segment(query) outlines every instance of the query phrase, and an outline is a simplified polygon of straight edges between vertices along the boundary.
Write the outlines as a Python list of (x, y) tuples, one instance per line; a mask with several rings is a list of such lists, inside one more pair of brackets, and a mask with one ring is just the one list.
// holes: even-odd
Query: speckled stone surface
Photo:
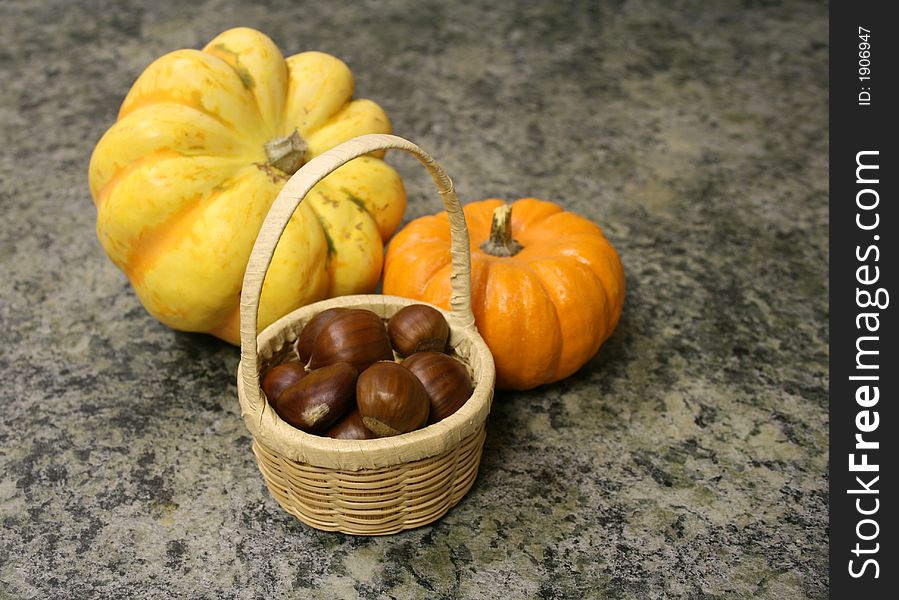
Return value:
[[(215, 0), (137, 2), (4, 0), (0, 5), (0, 208), (0, 369), (0, 598), (823, 598), (827, 596), (827, 10), (824, 2), (568, 2), (514, 4), (403, 1), (352, 3), (270, 1), (238, 4)], [(393, 537), (369, 539), (317, 532), (282, 512), (263, 487), (239, 413), (234, 380), (238, 351), (212, 338), (169, 331), (148, 316), (98, 245), (86, 175), (91, 147), (110, 124), (132, 81), (153, 58), (178, 47), (196, 47), (235, 24), (266, 31), (286, 53), (315, 48), (341, 56), (356, 73), (358, 93), (384, 105), (397, 131), (432, 152), (453, 176), (463, 200), (531, 195), (554, 200), (598, 222), (619, 250), (629, 278), (626, 306), (618, 330), (593, 361), (562, 384), (496, 398), (479, 478), (468, 496), (436, 524)], [(426, 176), (410, 158), (393, 156), (410, 192), (409, 218), (438, 209)]]

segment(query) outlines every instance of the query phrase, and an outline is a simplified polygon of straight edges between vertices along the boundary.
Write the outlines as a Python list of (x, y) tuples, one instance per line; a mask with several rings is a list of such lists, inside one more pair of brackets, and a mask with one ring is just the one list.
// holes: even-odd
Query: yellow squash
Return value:
[[(177, 50), (156, 60), (137, 79), (121, 106), (117, 122), (107, 131), (94, 149), (89, 168), (90, 187), (98, 212), (96, 233), (112, 262), (125, 272), (145, 308), (161, 322), (180, 330), (206, 332), (238, 344), (239, 299), (243, 273), (256, 236), (269, 207), (287, 179), (306, 161), (339, 143), (361, 134), (391, 132), (390, 123), (381, 107), (369, 100), (352, 98), (355, 84), (349, 68), (337, 58), (320, 52), (305, 52), (285, 59), (268, 36), (246, 27), (223, 32), (202, 50)], [(264, 283), (259, 316), (259, 328), (300, 306), (332, 296), (369, 292), (378, 284), (383, 260), (383, 245), (401, 222), (407, 198), (400, 176), (378, 156), (367, 156), (348, 163), (321, 182), (300, 206), (284, 233)]]

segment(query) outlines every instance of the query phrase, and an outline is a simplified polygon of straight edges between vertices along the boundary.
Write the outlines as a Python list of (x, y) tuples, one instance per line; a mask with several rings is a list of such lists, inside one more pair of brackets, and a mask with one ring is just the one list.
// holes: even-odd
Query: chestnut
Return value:
[(364, 425), (361, 414), (357, 408), (351, 411), (325, 432), (325, 436), (337, 439), (351, 439), (355, 440), (366, 439), (373, 439), (378, 437), (368, 429)]
[(261, 387), (267, 398), (269, 403), (273, 405), (282, 392), (305, 377), (307, 373), (303, 364), (295, 362), (286, 362), (270, 368), (262, 380)]
[(371, 311), (363, 309), (347, 309), (334, 317), (324, 325), (316, 337), (308, 367), (314, 369), (340, 362), (351, 363), (360, 373), (378, 360), (393, 360), (393, 354), (384, 324), (380, 317)]
[(295, 343), (294, 348), (296, 353), (300, 360), (304, 365), (308, 364), (311, 356), (315, 339), (323, 327), (341, 313), (347, 311), (347, 308), (339, 307), (334, 307), (323, 311), (315, 315), (302, 329)]
[(402, 308), (389, 319), (387, 329), (390, 342), (397, 353), (403, 356), (407, 356), (417, 352), (434, 351), (442, 352), (446, 346), (449, 334), (449, 327), (443, 315), (437, 310), (430, 306), (419, 304), (414, 304)]
[(429, 423), (435, 423), (453, 414), (471, 397), (473, 390), (471, 379), (464, 365), (449, 355), (438, 352), (420, 352), (407, 357), (401, 364), (416, 376), (420, 380), (428, 394), (430, 403)]
[(302, 431), (317, 433), (323, 431), (339, 419), (352, 404), (358, 372), (352, 365), (342, 362), (314, 370), (297, 383), (283, 391), (274, 404), (274, 409), (283, 420)]
[(429, 410), (429, 402), (426, 390), (414, 374), (400, 364), (390, 361), (375, 363), (359, 375), (356, 386), (356, 396), (358, 408), (365, 426), (379, 437), (386, 437), (409, 432), (424, 426), (427, 422)]

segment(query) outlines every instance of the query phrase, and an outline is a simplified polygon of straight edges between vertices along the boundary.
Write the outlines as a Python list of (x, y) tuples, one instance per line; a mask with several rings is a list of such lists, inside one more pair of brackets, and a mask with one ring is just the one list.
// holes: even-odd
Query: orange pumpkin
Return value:
[[(527, 389), (566, 378), (586, 363), (613, 331), (620, 317), (625, 287), (623, 267), (616, 252), (597, 225), (550, 202), (525, 197), (509, 205), (495, 198), (469, 204), (464, 209), (470, 234), (472, 261), (472, 306), (478, 329), (493, 353), (497, 371), (497, 387), (507, 389)], [(450, 232), (446, 212), (414, 220), (391, 240), (386, 257), (383, 293), (420, 299), (449, 309), (450, 290)]]

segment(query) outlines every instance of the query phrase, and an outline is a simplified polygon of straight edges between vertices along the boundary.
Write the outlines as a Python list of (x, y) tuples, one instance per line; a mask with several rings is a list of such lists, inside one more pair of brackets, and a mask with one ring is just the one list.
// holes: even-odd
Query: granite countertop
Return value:
[[(825, 2), (639, 1), (524, 3), (499, 10), (493, 2), (231, 3), (219, 0), (136, 2), (5, 1), (0, 6), (0, 137), (5, 145), (0, 161), (0, 369), (0, 598), (803, 598), (827, 597), (827, 340), (827, 7)], [(153, 58), (179, 47), (199, 47), (219, 32), (240, 24), (267, 32), (286, 53), (316, 48), (339, 56), (353, 68), (359, 94), (379, 102), (392, 118), (395, 131), (433, 153), (453, 177), (462, 200), (530, 195), (554, 200), (600, 224), (621, 254), (629, 282), (626, 304), (617, 332), (585, 368), (561, 383), (526, 393), (497, 393), (478, 480), (464, 500), (434, 525), (386, 538), (357, 538), (313, 530), (283, 512), (269, 495), (255, 464), (236, 398), (237, 349), (206, 336), (173, 332), (150, 318), (98, 244), (86, 173), (91, 148), (110, 124), (131, 82)], [(439, 209), (428, 181), (411, 158), (389, 156), (408, 182), (410, 218)]]

